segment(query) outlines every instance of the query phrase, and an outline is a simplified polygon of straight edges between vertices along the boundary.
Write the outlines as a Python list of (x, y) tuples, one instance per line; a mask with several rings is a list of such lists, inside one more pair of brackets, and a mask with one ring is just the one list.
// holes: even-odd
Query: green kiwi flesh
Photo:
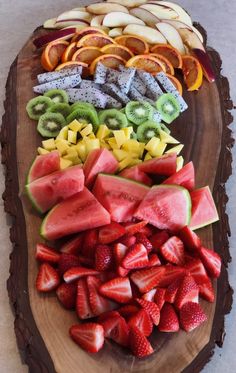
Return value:
[(168, 93), (167, 94), (163, 94), (156, 102), (156, 107), (159, 112), (160, 112), (163, 121), (169, 124), (179, 116), (180, 112), (180, 106), (178, 102), (174, 97), (172, 94)]
[(148, 120), (151, 120), (153, 116), (154, 108), (147, 102), (131, 101), (126, 105), (125, 112), (128, 119), (128, 120), (137, 125), (139, 125), (143, 123)]
[(41, 135), (41, 136), (49, 138), (52, 137), (56, 137), (59, 133), (62, 128), (66, 125), (66, 121), (62, 114), (58, 113), (51, 113), (47, 112), (41, 116), (38, 122), (37, 130)]
[(137, 131), (137, 139), (141, 142), (147, 143), (151, 138), (155, 137), (159, 137), (160, 124), (152, 121), (147, 121), (138, 126)]
[(80, 101), (79, 101), (75, 102), (75, 103), (71, 105), (71, 111), (73, 111), (77, 109), (77, 108), (88, 109), (96, 111), (95, 107), (91, 104), (86, 102)]
[(104, 124), (107, 125), (108, 128), (112, 130), (117, 130), (121, 128), (128, 127), (128, 121), (125, 114), (120, 111), (116, 109), (110, 109), (106, 110), (102, 110), (99, 114), (99, 118), (100, 124)]
[(73, 110), (71, 114), (68, 116), (67, 116), (66, 120), (68, 124), (72, 122), (72, 121), (76, 119), (77, 120), (81, 123), (87, 124), (91, 123), (93, 126), (93, 131), (96, 132), (97, 128), (98, 124), (99, 126), (99, 121), (97, 113), (95, 110), (93, 110), (83, 107), (78, 107), (77, 109)]
[(45, 93), (44, 92), (44, 96), (49, 97), (55, 104), (58, 103), (68, 103), (69, 101), (68, 95), (67, 92), (61, 89), (53, 89), (51, 90), (50, 90)]
[(69, 104), (65, 103), (57, 103), (59, 104), (54, 104), (46, 111), (49, 112), (54, 113), (58, 113), (62, 114), (65, 119), (71, 112), (71, 108)]
[(39, 96), (32, 99), (27, 103), (26, 110), (28, 114), (29, 117), (34, 120), (38, 120), (39, 119), (41, 115), (45, 114), (46, 112), (53, 104), (52, 100), (49, 97)]

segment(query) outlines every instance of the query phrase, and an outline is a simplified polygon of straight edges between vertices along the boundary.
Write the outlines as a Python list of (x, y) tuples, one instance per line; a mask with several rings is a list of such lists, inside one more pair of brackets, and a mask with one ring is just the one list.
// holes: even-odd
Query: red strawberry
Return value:
[(156, 266), (160, 266), (161, 264), (161, 262), (157, 255), (158, 254), (151, 254), (149, 257), (149, 261), (148, 266), (151, 267)]
[(98, 320), (97, 318), (98, 323), (100, 323), (108, 319), (112, 319), (110, 318), (114, 317), (118, 316), (119, 318), (120, 315), (118, 311), (112, 310), (113, 311), (108, 311), (103, 313), (99, 315)]
[(115, 222), (112, 222), (111, 224), (104, 226), (99, 229), (99, 233), (98, 238), (100, 244), (108, 244), (113, 242), (121, 237), (125, 235), (126, 231), (124, 227), (121, 225)]
[(65, 282), (68, 283), (70, 283), (79, 279), (79, 278), (91, 275), (91, 276), (95, 276), (100, 274), (98, 271), (91, 269), (79, 266), (78, 267), (74, 267), (65, 272), (63, 277)]
[(131, 350), (136, 357), (141, 358), (149, 355), (153, 353), (154, 351), (151, 345), (148, 340), (140, 330), (136, 327), (132, 327), (130, 331), (130, 340), (129, 345)]
[(132, 292), (129, 279), (128, 277), (118, 277), (116, 278), (111, 280), (101, 285), (99, 290), (101, 295), (112, 299), (120, 303), (125, 303), (130, 302), (128, 301), (132, 299)]
[(49, 292), (55, 289), (56, 289), (60, 282), (59, 276), (57, 271), (49, 264), (48, 263), (44, 263), (40, 265), (38, 273), (36, 280), (36, 287), (38, 291), (43, 292)]
[(202, 247), (201, 247), (199, 251), (200, 253), (200, 257), (204, 265), (210, 276), (214, 278), (218, 278), (220, 276), (221, 268), (221, 259), (219, 255), (215, 252), (212, 250)]
[(88, 276), (87, 279), (87, 284), (89, 296), (89, 300), (90, 306), (94, 315), (99, 315), (103, 313), (111, 310), (115, 308), (115, 304), (102, 296), (99, 293), (99, 289), (101, 285), (101, 280), (93, 276)]
[(177, 293), (180, 285), (182, 281), (182, 279), (181, 278), (177, 278), (172, 284), (170, 284), (166, 290), (165, 295), (165, 301), (170, 303), (174, 303), (176, 298)]
[(149, 238), (151, 243), (152, 243), (153, 249), (154, 250), (158, 252), (159, 252), (160, 247), (169, 239), (169, 234), (165, 231), (161, 231), (156, 233)]
[(190, 250), (191, 251), (196, 251), (200, 248), (201, 244), (201, 242), (200, 237), (187, 226), (183, 227), (178, 233), (178, 235), (183, 242), (186, 248)]
[(113, 340), (117, 343), (123, 346), (128, 346), (129, 340), (129, 327), (124, 318), (118, 315), (119, 316), (114, 316), (105, 320), (101, 321), (100, 322), (104, 329), (105, 337), (109, 338)]
[(173, 236), (170, 238), (161, 246), (160, 251), (164, 259), (169, 262), (174, 264), (181, 265), (184, 263), (184, 246), (182, 241), (177, 237)]
[(78, 257), (80, 264), (85, 266), (86, 267), (93, 267), (94, 265), (94, 259), (92, 258), (87, 257), (80, 255)]
[(214, 289), (212, 285), (212, 283), (209, 277), (206, 278), (204, 282), (202, 282), (198, 283), (199, 291), (200, 296), (209, 302), (214, 302), (215, 298)]
[(153, 323), (148, 313), (143, 309), (141, 309), (129, 319), (128, 324), (131, 327), (136, 327), (146, 336), (150, 336), (151, 332), (152, 334), (153, 327)]
[(83, 246), (83, 241), (84, 235), (80, 233), (68, 241), (63, 244), (60, 249), (60, 251), (66, 253), (76, 255), (79, 253)]
[(118, 266), (117, 269), (117, 274), (121, 277), (126, 277), (128, 275), (129, 271), (129, 270), (126, 269), (121, 266)]
[(148, 292), (144, 294), (143, 294), (142, 298), (149, 301), (154, 301), (154, 297), (156, 292), (156, 288), (153, 289)]
[(95, 254), (95, 269), (98, 271), (105, 271), (110, 269), (113, 263), (113, 255), (112, 248), (106, 245), (99, 245), (96, 247)]
[(149, 238), (152, 234), (153, 235), (157, 228), (154, 227), (154, 226), (147, 224), (149, 225), (146, 225), (139, 230), (139, 232), (143, 234), (147, 237)]
[(165, 303), (160, 313), (160, 322), (158, 326), (158, 329), (162, 332), (175, 332), (179, 331), (179, 322), (178, 317), (173, 306), (171, 304)]
[(193, 330), (199, 326), (205, 321), (207, 320), (207, 316), (206, 315), (199, 304), (198, 303), (190, 302), (186, 302), (180, 311), (180, 323), (182, 327), (185, 331), (189, 332)]
[(129, 247), (135, 244), (136, 242), (136, 238), (137, 237), (133, 236), (126, 235), (121, 238), (119, 240), (120, 243), (128, 247)]
[(127, 319), (128, 318), (132, 316), (138, 312), (139, 311), (139, 307), (136, 307), (138, 306), (131, 304), (127, 304), (129, 305), (125, 305), (118, 309), (119, 312), (121, 316), (122, 316)]
[(97, 352), (103, 347), (104, 343), (104, 330), (102, 326), (98, 324), (94, 323), (83, 323), (85, 324), (75, 325), (71, 326), (71, 327), (69, 331), (71, 338), (82, 348), (88, 352), (92, 353), (96, 353)]
[(160, 310), (156, 303), (152, 302), (146, 300), (141, 298), (142, 299), (136, 299), (136, 300), (142, 308), (144, 308), (151, 318), (154, 324), (157, 325), (159, 324), (160, 318)]
[(95, 247), (98, 245), (98, 230), (96, 229), (90, 229), (92, 230), (87, 230), (84, 235), (83, 246), (81, 252), (83, 256), (91, 258), (94, 258)]
[(46, 245), (39, 243), (36, 246), (36, 252), (35, 256), (37, 260), (44, 262), (54, 263), (58, 263), (58, 262), (60, 258), (60, 253), (57, 251), (51, 248)]
[(75, 308), (76, 300), (77, 289), (77, 285), (78, 284), (74, 283), (69, 284), (63, 283), (57, 288), (56, 292), (58, 299), (63, 306), (67, 309), (73, 309)]
[(166, 287), (168, 286), (178, 278), (183, 278), (185, 274), (186, 276), (186, 272), (185, 268), (181, 267), (179, 267), (168, 264), (168, 265), (162, 267), (165, 269), (162, 277), (159, 281), (159, 282), (158, 286), (162, 287)]
[(144, 245), (139, 243), (137, 245), (137, 243), (131, 247), (130, 248), (126, 254), (124, 258), (121, 263), (122, 267), (126, 269), (133, 269), (140, 268), (144, 267), (148, 265), (148, 260), (147, 251)]
[(156, 291), (154, 298), (154, 302), (156, 303), (160, 310), (161, 310), (165, 302), (165, 295), (166, 289), (162, 288), (157, 288)]
[(145, 247), (148, 253), (148, 254), (152, 251), (152, 247), (153, 248), (151, 243), (147, 237), (142, 233), (137, 233), (136, 236), (136, 242), (139, 243), (143, 244)]
[(157, 286), (159, 286), (161, 280), (165, 273), (166, 269), (163, 265), (159, 267), (155, 267), (144, 269), (137, 271), (133, 272), (130, 277), (131, 277), (131, 279), (138, 288), (141, 293), (146, 293), (152, 289)]
[(77, 289), (76, 308), (76, 311), (79, 318), (82, 319), (86, 319), (94, 317), (94, 315), (91, 309), (89, 301), (89, 295), (88, 290), (87, 283), (85, 278), (82, 278), (78, 280)]
[(62, 276), (62, 275), (70, 269), (74, 267), (76, 267), (80, 265), (79, 260), (77, 256), (71, 254), (63, 253), (62, 253), (59, 260), (58, 265), (59, 274)]
[(126, 223), (125, 226), (126, 233), (129, 235), (133, 235), (139, 232), (141, 232), (139, 231), (149, 223), (146, 221), (140, 221), (142, 222), (134, 223)]
[(126, 277), (129, 272), (130, 271), (124, 268), (120, 265), (122, 261), (125, 256), (126, 252), (128, 251), (128, 247), (121, 243), (116, 243), (114, 247), (114, 255), (117, 266), (117, 271), (118, 275), (122, 277)]
[(194, 279), (191, 275), (189, 275), (184, 277), (179, 287), (176, 297), (175, 301), (175, 305), (177, 309), (181, 309), (185, 303), (190, 302), (194, 302), (198, 303), (199, 288), (198, 287)]

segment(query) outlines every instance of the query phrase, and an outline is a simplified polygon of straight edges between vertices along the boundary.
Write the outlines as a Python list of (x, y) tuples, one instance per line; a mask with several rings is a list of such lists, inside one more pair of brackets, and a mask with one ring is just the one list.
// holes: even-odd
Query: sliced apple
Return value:
[(203, 37), (202, 35), (197, 28), (192, 25), (192, 26), (186, 24), (178, 20), (172, 20), (166, 19), (162, 21), (170, 24), (176, 28), (178, 30), (182, 28), (186, 28), (195, 32), (195, 33), (198, 37), (203, 44)]
[(56, 18), (51, 18), (53, 19), (49, 19), (44, 22), (43, 27), (46, 29), (53, 29), (55, 28)]
[(67, 19), (69, 20), (65, 20), (57, 21), (55, 22), (55, 26), (54, 28), (60, 29), (68, 27), (76, 27), (81, 26), (86, 27), (90, 26), (90, 23), (88, 21), (76, 19), (77, 20), (71, 19), (72, 20)]
[(199, 49), (205, 52), (205, 49), (202, 43), (194, 31), (190, 30), (187, 28), (179, 28), (178, 31), (182, 39), (183, 43), (187, 45), (190, 49)]
[(212, 67), (212, 64), (208, 55), (206, 52), (200, 49), (193, 49), (193, 52), (195, 56), (199, 61), (203, 69), (204, 75), (207, 79), (210, 82), (214, 82), (216, 78), (215, 74)]
[(78, 8), (74, 8), (71, 10), (76, 10), (86, 12), (86, 8), (84, 7), (76, 7)]
[(151, 44), (159, 44), (159, 43), (163, 44), (167, 43), (167, 41), (165, 37), (159, 31), (147, 26), (133, 24), (129, 24), (123, 31), (123, 34), (127, 34), (140, 36), (141, 37)]
[(128, 7), (136, 7), (140, 5), (144, 4), (148, 1), (146, 0), (108, 0), (106, 1), (122, 5)]
[(110, 29), (109, 33), (108, 31), (108, 35), (113, 38), (120, 36), (123, 34), (123, 29), (119, 27), (115, 28)]
[(174, 10), (178, 15), (178, 20), (179, 20), (191, 26), (192, 24), (192, 20), (188, 13), (179, 5), (178, 4), (167, 1), (159, 1), (151, 0), (147, 2), (149, 3), (156, 4), (168, 7)]
[(172, 8), (165, 6), (157, 4), (149, 3), (147, 3), (142, 5), (141, 4), (140, 8), (147, 10), (153, 14), (160, 19), (178, 19), (179, 16), (178, 15)]
[(128, 10), (125, 6), (118, 4), (107, 2), (108, 3), (101, 2), (103, 3), (98, 3), (92, 4), (86, 7), (86, 10), (91, 13), (96, 15), (107, 14), (111, 12), (118, 12), (129, 13)]
[(91, 19), (90, 26), (97, 27), (97, 26), (101, 26), (104, 18), (106, 16), (104, 15), (99, 15), (95, 16)]
[(185, 54), (185, 50), (183, 42), (181, 37), (177, 30), (174, 27), (167, 23), (163, 22), (160, 22), (156, 24), (157, 29), (159, 30), (166, 39), (170, 45), (171, 45), (178, 50), (181, 54)]
[(76, 32), (76, 28), (66, 28), (68, 29), (58, 30), (57, 30), (41, 36), (33, 40), (33, 42), (36, 47), (36, 48), (40, 48), (53, 41), (58, 40), (67, 40), (73, 37)]
[(65, 12), (61, 14), (57, 17), (57, 21), (73, 20), (77, 20), (77, 19), (86, 21), (90, 22), (91, 18), (92, 18), (91, 14), (85, 11), (74, 10), (70, 10), (70, 11)]
[(108, 13), (104, 18), (103, 22), (103, 26), (110, 27), (122, 27), (126, 26), (130, 24), (145, 25), (145, 23), (141, 20), (140, 19), (129, 14), (128, 14), (121, 12), (110, 12), (112, 13)]
[(130, 9), (130, 14), (140, 19), (148, 26), (155, 28), (156, 22), (157, 24), (160, 20), (160, 19), (150, 12), (148, 10), (138, 7), (136, 8)]

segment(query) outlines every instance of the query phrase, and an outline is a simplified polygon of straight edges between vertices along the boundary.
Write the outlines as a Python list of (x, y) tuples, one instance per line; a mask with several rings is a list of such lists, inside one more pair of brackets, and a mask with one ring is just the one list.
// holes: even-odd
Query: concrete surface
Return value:
[[(25, 0), (0, 0), (0, 48), (1, 52), (0, 61), (0, 118), (4, 109), (2, 105), (5, 93), (4, 87), (10, 65), (32, 31), (46, 19), (57, 15), (63, 11), (81, 5), (80, 1), (46, 0), (37, 1)], [(236, 73), (235, 64), (236, 28), (235, 24), (236, 14), (236, 1), (218, 0), (179, 0), (178, 2), (186, 8), (192, 16), (193, 20), (198, 20), (208, 31), (208, 44), (218, 50), (223, 60), (223, 74), (229, 78), (231, 85), (231, 96), (236, 104)], [(9, 306), (6, 288), (6, 279), (8, 278), (10, 245), (8, 237), (8, 229), (6, 217), (3, 210), (3, 204), (0, 199), (0, 240), (1, 244), (0, 279), (0, 373), (27, 373), (27, 367), (22, 365), (18, 354), (13, 327), (13, 317)], [(226, 317), (226, 336), (223, 350), (216, 348), (214, 358), (204, 369), (204, 373), (210, 373), (214, 371), (228, 373), (235, 371), (236, 361), (236, 335), (235, 331), (236, 319), (236, 304), (230, 315)], [(235, 225), (236, 213), (236, 197), (235, 193), (236, 177), (236, 147), (234, 147), (234, 155), (233, 174), (227, 184), (227, 190), (229, 198), (227, 209), (231, 223), (232, 235), (230, 241), (231, 251), (233, 259), (229, 269), (231, 285), (236, 289), (236, 229)], [(1, 168), (0, 185), (0, 195), (4, 189), (4, 177)]]

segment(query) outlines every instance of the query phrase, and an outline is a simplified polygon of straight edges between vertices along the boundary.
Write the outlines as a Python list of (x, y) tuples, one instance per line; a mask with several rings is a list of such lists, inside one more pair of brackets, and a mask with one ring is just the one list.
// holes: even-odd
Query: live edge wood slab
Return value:
[[(228, 80), (221, 75), (221, 60), (219, 54), (209, 47), (208, 52), (217, 76), (216, 83), (210, 84), (205, 81), (198, 93), (188, 93), (185, 89), (184, 96), (190, 108), (172, 125), (172, 132), (185, 146), (183, 154), (186, 162), (192, 160), (196, 168), (197, 187), (209, 185), (212, 190), (220, 216), (219, 222), (198, 232), (206, 246), (213, 247), (221, 255), (223, 262), (222, 273), (215, 287), (216, 291), (216, 302), (212, 304), (201, 301), (203, 307), (208, 316), (208, 321), (192, 333), (181, 332), (174, 334), (156, 333), (150, 338), (156, 352), (148, 359), (138, 360), (114, 344), (106, 343), (106, 347), (95, 356), (85, 353), (71, 341), (68, 335), (69, 326), (78, 321), (74, 313), (62, 309), (54, 295), (40, 296), (34, 286), (37, 270), (37, 264), (34, 258), (35, 244), (40, 240), (39, 233), (40, 220), (31, 207), (24, 194), (25, 177), (41, 139), (36, 132), (35, 123), (28, 119), (25, 109), (27, 101), (33, 97), (32, 88), (36, 83), (36, 76), (41, 70), (39, 61), (40, 53), (35, 50), (32, 40), (44, 32), (40, 27), (33, 34), (11, 66), (6, 86), (5, 113), (3, 117), (1, 134), (2, 154), (2, 161), (6, 169), (6, 188), (3, 195), (5, 210), (12, 218), (10, 236), (13, 246), (11, 257), (10, 276), (7, 283), (9, 296), (15, 315), (15, 333), (23, 361), (28, 365), (30, 373), (58, 373), (127, 372), (193, 373), (200, 372), (213, 355), (215, 344), (222, 346), (225, 334), (224, 325), (224, 317), (231, 309), (233, 292), (228, 282), (227, 265), (230, 260), (228, 237), (230, 230), (225, 209), (228, 200), (225, 191), (225, 184), (231, 173), (231, 149), (233, 142), (229, 125), (233, 119), (229, 112), (232, 108), (229, 92)], [(206, 41), (206, 32), (198, 25), (199, 29), (203, 32)]]

